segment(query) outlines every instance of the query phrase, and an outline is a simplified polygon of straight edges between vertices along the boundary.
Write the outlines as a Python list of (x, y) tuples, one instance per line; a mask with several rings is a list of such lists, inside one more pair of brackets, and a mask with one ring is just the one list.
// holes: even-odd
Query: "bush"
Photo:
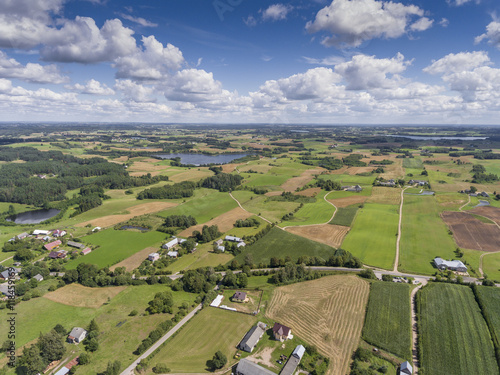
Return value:
[(160, 363), (158, 364), (152, 368), (152, 371), (156, 374), (168, 373), (171, 371), (170, 368), (168, 368), (166, 364)]
[(138, 315), (138, 311), (136, 310), (132, 310), (129, 314), (129, 316), (134, 316)]
[(359, 276), (360, 276), (367, 279), (376, 279), (376, 277), (373, 270), (371, 269), (365, 269), (359, 272)]
[(89, 354), (84, 352), (85, 353), (81, 353), (78, 360), (78, 364), (81, 365), (85, 365), (89, 363), (90, 361), (90, 356)]

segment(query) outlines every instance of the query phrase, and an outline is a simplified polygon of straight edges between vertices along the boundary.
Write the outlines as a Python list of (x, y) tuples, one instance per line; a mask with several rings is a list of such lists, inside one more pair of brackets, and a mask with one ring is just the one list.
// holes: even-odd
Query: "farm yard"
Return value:
[(321, 354), (327, 356), (330, 360), (328, 375), (347, 373), (351, 355), (356, 348), (360, 338), (369, 291), (369, 283), (354, 276), (328, 276), (320, 279), (276, 288), (269, 303), (265, 314), (270, 318), (292, 328), (292, 331), (309, 343), (316, 346)]
[(499, 372), (490, 335), (484, 319), (470, 287), (440, 283), (431, 283), (418, 292), (417, 299), (419, 326), (419, 340), (421, 340), (421, 350), (420, 367), (428, 374), (440, 374), (451, 373), (455, 375), (484, 374), (495, 374)]
[(388, 282), (373, 282), (371, 286), (363, 332), (363, 339), (376, 347), (381, 348), (406, 360), (411, 360), (411, 349), (412, 345), (411, 326), (411, 316), (410, 295), (411, 287), (409, 284)]
[(487, 224), (476, 218), (468, 213), (462, 212), (445, 212), (442, 213), (442, 217), (445, 222), (450, 228), (453, 233), (455, 241), (460, 248), (494, 252), (500, 250), (500, 228), (494, 224)]

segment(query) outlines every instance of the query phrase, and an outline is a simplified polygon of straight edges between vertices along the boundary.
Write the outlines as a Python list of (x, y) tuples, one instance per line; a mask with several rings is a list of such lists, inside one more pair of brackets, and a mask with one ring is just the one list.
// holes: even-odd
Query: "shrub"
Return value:
[(160, 363), (158, 364), (152, 368), (152, 370), (155, 374), (168, 373), (171, 371), (170, 368), (168, 368), (166, 364)]

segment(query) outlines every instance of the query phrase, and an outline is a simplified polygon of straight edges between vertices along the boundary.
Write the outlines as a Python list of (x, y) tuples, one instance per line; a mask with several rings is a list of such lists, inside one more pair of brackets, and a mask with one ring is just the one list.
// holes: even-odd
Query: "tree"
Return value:
[(472, 193), (476, 193), (477, 192), (477, 188), (474, 186), (470, 186), (470, 192)]
[(34, 258), (35, 256), (32, 251), (26, 248), (21, 248), (17, 250), (15, 256), (14, 255), (14, 260), (23, 262), (24, 261), (28, 261)]
[(49, 363), (56, 360), (60, 360), (63, 356), (65, 352), (64, 341), (63, 337), (59, 333), (53, 330), (45, 335), (41, 335), (38, 341), (38, 346), (40, 349), (41, 355), (47, 363)]
[(94, 352), (98, 350), (99, 346), (99, 344), (97, 338), (96, 339), (95, 337), (90, 339), (86, 342), (86, 346), (85, 347), (87, 351)]
[(90, 361), (90, 356), (89, 354), (84, 352), (85, 353), (81, 353), (78, 360), (78, 364), (81, 365), (85, 365), (89, 363)]
[(217, 351), (213, 357), (210, 364), (211, 364), (211, 367), (212, 371), (223, 368), (226, 364), (227, 362), (227, 358), (221, 351)]
[(40, 349), (37, 345), (33, 345), (28, 348), (26, 347), (23, 349), (23, 353), (19, 360), (17, 370), (18, 368), (18, 373), (25, 375), (35, 375), (44, 371), (46, 364), (40, 353)]
[(89, 333), (94, 331), (98, 333), (99, 332), (99, 328), (95, 319), (92, 319), (89, 325), (87, 330)]
[(237, 283), (238, 287), (243, 288), (245, 288), (248, 284), (248, 279), (247, 274), (242, 272), (237, 275)]
[(121, 362), (116, 360), (117, 361), (111, 362), (109, 361), (107, 365), (106, 371), (103, 373), (106, 375), (119, 375), (121, 366)]

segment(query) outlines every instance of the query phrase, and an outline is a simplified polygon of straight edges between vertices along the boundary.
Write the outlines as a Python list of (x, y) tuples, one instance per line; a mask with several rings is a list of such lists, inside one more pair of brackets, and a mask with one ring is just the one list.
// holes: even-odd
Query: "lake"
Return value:
[(401, 135), (387, 135), (390, 137), (406, 138), (416, 140), (462, 140), (466, 141), (483, 140), (487, 139), (489, 137), (464, 137), (442, 136), (421, 136)]
[(175, 158), (180, 157), (182, 164), (189, 164), (197, 166), (203, 165), (214, 164), (224, 164), (229, 163), (234, 160), (247, 156), (247, 154), (225, 154), (215, 155), (193, 154), (157, 154), (156, 157), (163, 159), (171, 159)]
[(57, 215), (61, 211), (53, 208), (48, 210), (40, 209), (42, 210), (29, 211), (17, 214), (15, 217), (11, 217), (6, 219), (8, 221), (13, 221), (17, 224), (37, 224), (49, 219)]

